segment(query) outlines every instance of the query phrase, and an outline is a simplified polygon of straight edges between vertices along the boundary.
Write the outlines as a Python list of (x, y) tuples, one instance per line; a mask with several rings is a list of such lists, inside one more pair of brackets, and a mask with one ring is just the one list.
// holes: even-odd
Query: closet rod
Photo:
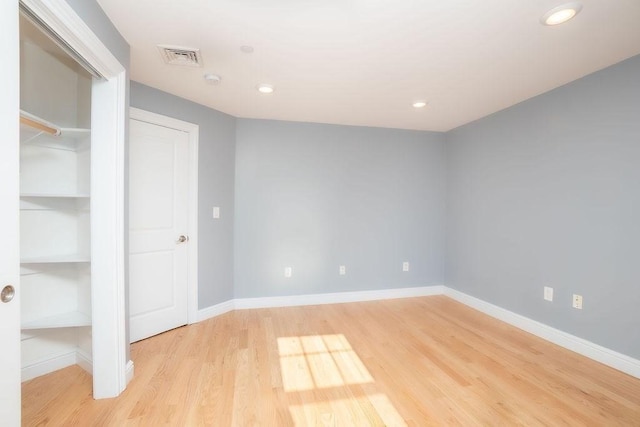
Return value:
[(42, 120), (37, 117), (21, 111), (20, 116), (20, 123), (25, 125), (50, 134), (54, 136), (61, 136), (61, 130), (53, 125)]

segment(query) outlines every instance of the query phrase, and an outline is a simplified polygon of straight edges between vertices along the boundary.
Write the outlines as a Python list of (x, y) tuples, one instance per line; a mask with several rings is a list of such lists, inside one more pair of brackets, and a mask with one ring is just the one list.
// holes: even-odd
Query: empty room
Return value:
[(0, 249), (0, 426), (355, 426), (640, 425), (640, 68), (640, 4), (637, 0), (523, 1), (139, 0), (6, 0), (0, 4), (1, 44), (8, 60), (0, 70), (3, 83), (0, 112), (4, 141), (0, 146), (0, 214), (4, 244)]

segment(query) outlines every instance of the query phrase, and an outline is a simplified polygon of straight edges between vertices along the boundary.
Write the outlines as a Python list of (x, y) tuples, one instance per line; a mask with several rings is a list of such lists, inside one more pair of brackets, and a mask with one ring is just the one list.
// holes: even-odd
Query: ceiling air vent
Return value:
[(194, 67), (202, 67), (202, 58), (199, 49), (190, 48), (174, 46), (157, 45), (163, 59), (166, 64), (175, 65)]

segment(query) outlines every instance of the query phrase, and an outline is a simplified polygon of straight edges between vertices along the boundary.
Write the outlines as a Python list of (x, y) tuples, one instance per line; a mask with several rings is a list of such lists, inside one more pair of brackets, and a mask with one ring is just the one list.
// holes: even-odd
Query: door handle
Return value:
[(184, 243), (188, 241), (189, 239), (189, 237), (184, 235), (182, 235), (178, 237), (177, 243)]
[(0, 300), (4, 303), (8, 303), (14, 298), (15, 294), (15, 289), (12, 285), (8, 285), (4, 287), (0, 293)]

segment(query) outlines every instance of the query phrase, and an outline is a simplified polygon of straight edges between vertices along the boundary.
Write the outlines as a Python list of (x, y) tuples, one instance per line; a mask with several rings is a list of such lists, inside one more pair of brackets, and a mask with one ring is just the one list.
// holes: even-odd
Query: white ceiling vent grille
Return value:
[(202, 58), (199, 49), (190, 48), (174, 46), (158, 45), (158, 48), (165, 64), (193, 67), (202, 67)]

